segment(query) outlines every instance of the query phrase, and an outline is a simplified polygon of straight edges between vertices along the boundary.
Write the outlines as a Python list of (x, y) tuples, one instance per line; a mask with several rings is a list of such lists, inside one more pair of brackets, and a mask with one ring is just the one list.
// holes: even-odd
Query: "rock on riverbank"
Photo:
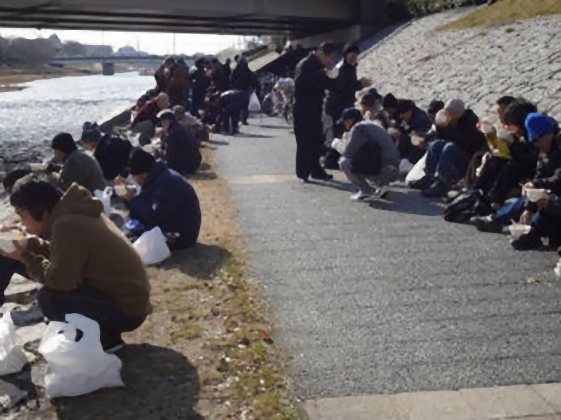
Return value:
[(561, 16), (556, 16), (522, 21), (503, 27), (437, 32), (436, 28), (462, 16), (456, 12), (446, 12), (416, 20), (396, 34), (387, 38), (365, 53), (359, 66), (359, 73), (371, 78), (375, 86), (383, 93), (391, 92), (398, 97), (410, 98), (425, 106), (433, 99), (444, 100), (455, 97), (461, 97), (480, 117), (494, 113), (492, 109), (496, 100), (502, 95), (522, 96), (537, 103), (541, 110), (547, 110), (553, 117), (561, 119)]

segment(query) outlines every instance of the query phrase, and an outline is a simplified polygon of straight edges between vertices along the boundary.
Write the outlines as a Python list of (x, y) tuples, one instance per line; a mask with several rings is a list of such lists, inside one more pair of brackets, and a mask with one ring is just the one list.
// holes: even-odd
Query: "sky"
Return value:
[(102, 44), (112, 46), (115, 50), (128, 45), (148, 53), (159, 55), (178, 54), (191, 55), (197, 53), (214, 54), (224, 49), (235, 46), (240, 47), (242, 42), (242, 37), (229, 35), (187, 34), (175, 34), (175, 52), (174, 48), (174, 35), (169, 33), (124, 32), (63, 30), (57, 31), (47, 30), (0, 28), (0, 36), (5, 37), (20, 37), (29, 38), (48, 37), (55, 32), (62, 41), (76, 41), (86, 44)]

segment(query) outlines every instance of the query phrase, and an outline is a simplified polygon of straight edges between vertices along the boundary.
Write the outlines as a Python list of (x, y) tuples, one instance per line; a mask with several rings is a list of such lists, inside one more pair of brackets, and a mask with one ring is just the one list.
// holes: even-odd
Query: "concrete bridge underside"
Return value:
[[(0, 0), (0, 26), (63, 29), (133, 31), (148, 31), (186, 33), (245, 34), (263, 35), (268, 34), (289, 34), (293, 37), (302, 37), (341, 29), (358, 24), (369, 24), (379, 20), (377, 15), (383, 13), (384, 0), (168, 0)], [(377, 9), (373, 15), (372, 8)]]

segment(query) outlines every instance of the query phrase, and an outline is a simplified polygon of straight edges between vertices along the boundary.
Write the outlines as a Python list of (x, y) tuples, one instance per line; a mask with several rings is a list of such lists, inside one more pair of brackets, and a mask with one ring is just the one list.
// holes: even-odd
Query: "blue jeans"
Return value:
[(454, 144), (441, 140), (436, 140), (429, 145), (427, 154), (425, 170), (426, 174), (430, 176), (435, 176), (449, 182), (454, 182), (460, 180), (465, 174), (469, 161), (469, 156)]

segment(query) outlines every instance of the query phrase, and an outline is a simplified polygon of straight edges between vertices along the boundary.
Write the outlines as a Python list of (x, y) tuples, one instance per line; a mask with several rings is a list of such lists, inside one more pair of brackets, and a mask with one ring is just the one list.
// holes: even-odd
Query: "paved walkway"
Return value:
[[(379, 417), (350, 417), (339, 410), (334, 417), (325, 416), (322, 406), (349, 407), (362, 400), (329, 400), (335, 398), (365, 395), (410, 393), (527, 384), (561, 382), (561, 283), (554, 280), (552, 272), (556, 259), (553, 253), (530, 252), (517, 253), (511, 249), (506, 236), (479, 233), (470, 226), (447, 224), (441, 217), (441, 206), (405, 189), (395, 189), (390, 201), (372, 205), (349, 202), (346, 182), (317, 185), (301, 185), (293, 176), (295, 142), (284, 123), (273, 119), (254, 120), (238, 138), (224, 138), (229, 144), (218, 146), (219, 169), (229, 181), (256, 277), (263, 285), (277, 321), (277, 339), (290, 352), (298, 396), (310, 402), (310, 411), (320, 399), (316, 419), (363, 418), (374, 419)], [(538, 285), (527, 281), (531, 276), (540, 278)]]

